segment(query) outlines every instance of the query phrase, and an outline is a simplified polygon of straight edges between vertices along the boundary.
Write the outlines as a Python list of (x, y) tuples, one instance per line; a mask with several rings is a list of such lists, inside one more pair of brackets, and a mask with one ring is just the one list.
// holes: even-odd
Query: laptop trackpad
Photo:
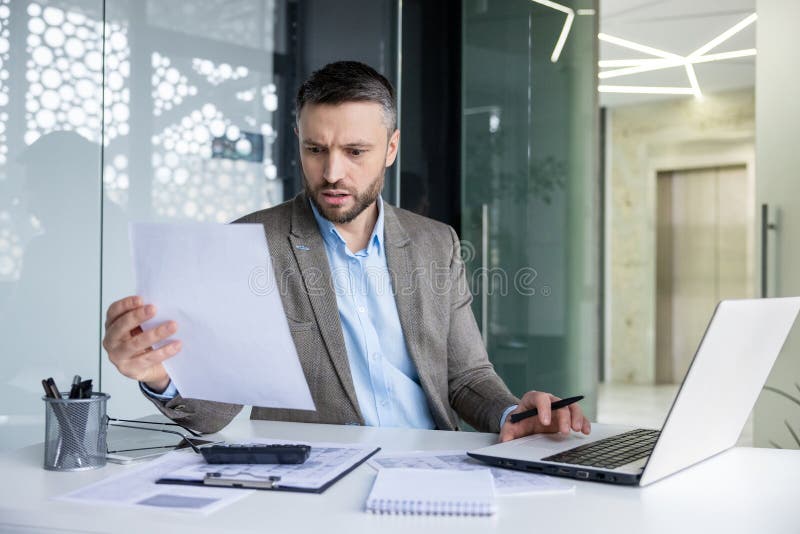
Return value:
[(550, 455), (615, 435), (632, 429), (629, 426), (597, 424), (593, 426), (591, 434), (587, 436), (581, 433), (571, 432), (567, 435), (556, 433), (549, 433), (535, 434), (504, 443), (500, 443), (472, 451), (481, 454), (485, 454), (490, 456), (528, 458), (537, 456), (542, 457)]
[(576, 447), (588, 441), (594, 441), (594, 439), (587, 440), (588, 436), (582, 434), (572, 433), (568, 434), (552, 433), (546, 434), (536, 434), (517, 439), (507, 444), (514, 447), (520, 447), (529, 450), (533, 448), (543, 451), (557, 451), (564, 450), (565, 446), (570, 447)]

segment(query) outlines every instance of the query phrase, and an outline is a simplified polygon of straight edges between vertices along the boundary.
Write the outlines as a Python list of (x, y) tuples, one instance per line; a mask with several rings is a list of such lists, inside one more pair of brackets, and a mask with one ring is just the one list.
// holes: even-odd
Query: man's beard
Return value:
[[(304, 178), (304, 187), (306, 194), (311, 200), (317, 209), (324, 218), (335, 224), (346, 224), (352, 221), (375, 202), (380, 194), (384, 183), (384, 172), (370, 184), (366, 190), (360, 193), (344, 187), (336, 185), (339, 183), (331, 184), (327, 183), (323, 186), (313, 190), (309, 187), (308, 180)], [(352, 208), (344, 212), (334, 209), (327, 209), (318, 203), (316, 195), (328, 189), (332, 190), (335, 189), (347, 191), (352, 197), (355, 203)]]

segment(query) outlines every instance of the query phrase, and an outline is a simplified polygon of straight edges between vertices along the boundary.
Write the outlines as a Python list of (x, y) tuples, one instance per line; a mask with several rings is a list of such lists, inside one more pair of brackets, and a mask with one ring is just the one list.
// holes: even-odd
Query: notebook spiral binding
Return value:
[(407, 500), (383, 499), (372, 499), (367, 502), (367, 508), (371, 513), (381, 515), (423, 515), (446, 516), (489, 516), (495, 512), (493, 503), (477, 502), (439, 501)]

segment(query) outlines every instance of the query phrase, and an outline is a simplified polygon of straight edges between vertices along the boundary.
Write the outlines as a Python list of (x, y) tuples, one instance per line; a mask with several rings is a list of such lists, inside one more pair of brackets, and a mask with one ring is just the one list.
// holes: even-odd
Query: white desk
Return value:
[[(800, 451), (737, 448), (643, 489), (577, 481), (574, 494), (512, 496), (498, 498), (498, 514), (491, 518), (373, 516), (362, 511), (376, 472), (364, 464), (321, 495), (259, 491), (208, 517), (175, 512), (72, 504), (48, 499), (103, 478), (127, 467), (111, 464), (100, 470), (77, 473), (48, 472), (42, 469), (42, 446), (33, 446), (0, 456), (0, 532), (147, 532), (155, 534), (176, 534), (190, 532), (347, 533), (473, 533), (482, 532), (531, 533), (655, 533), (684, 534), (692, 532), (739, 533), (800, 533)], [(224, 439), (241, 440), (256, 436), (315, 441), (359, 442), (377, 444), (385, 450), (440, 449), (466, 449), (493, 443), (496, 435), (475, 433), (388, 429), (236, 420), (219, 435)]]

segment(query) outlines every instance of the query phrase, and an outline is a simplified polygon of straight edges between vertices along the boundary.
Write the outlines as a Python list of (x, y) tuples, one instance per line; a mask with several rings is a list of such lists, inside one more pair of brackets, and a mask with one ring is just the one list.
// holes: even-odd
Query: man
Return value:
[[(385, 204), (380, 197), (386, 167), (393, 165), (399, 145), (394, 92), (388, 81), (368, 66), (354, 62), (336, 62), (316, 72), (300, 87), (296, 101), (298, 136), (305, 192), (284, 204), (248, 215), (237, 221), (263, 224), (286, 315), (317, 411), (305, 411), (254, 407), (250, 418), (310, 422), (457, 429), (457, 414), (480, 431), (499, 432), (502, 441), (537, 432), (591, 432), (578, 404), (551, 413), (550, 404), (557, 397), (541, 392), (530, 392), (516, 400), (496, 373), (488, 360), (470, 305), (471, 300), (455, 231), (448, 226)], [(108, 309), (104, 345), (119, 372), (139, 381), (144, 392), (165, 415), (186, 426), (208, 433), (221, 429), (239, 412), (241, 406), (182, 398), (173, 386), (161, 362), (181, 351), (180, 341), (173, 341), (155, 351), (151, 346), (176, 334), (178, 326), (173, 320), (145, 332), (140, 325), (155, 314), (155, 308), (134, 296), (113, 303)], [(507, 421), (507, 415), (537, 407), (540, 415), (517, 423)]]

